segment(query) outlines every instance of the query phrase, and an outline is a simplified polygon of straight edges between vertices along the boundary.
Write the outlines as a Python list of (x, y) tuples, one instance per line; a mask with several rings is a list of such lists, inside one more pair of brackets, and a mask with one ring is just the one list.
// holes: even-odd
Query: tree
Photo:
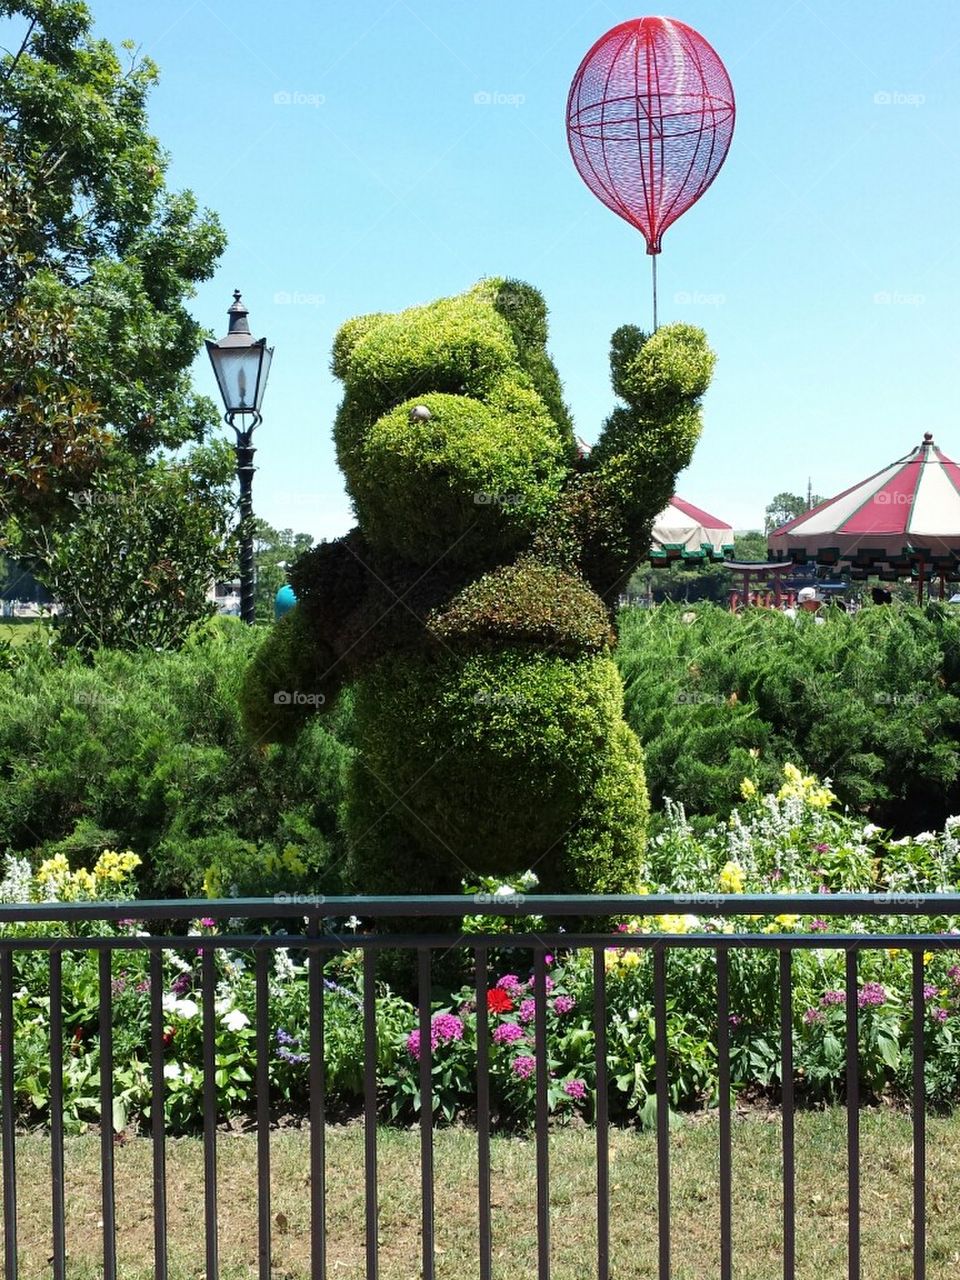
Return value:
[[(130, 622), (126, 644), (154, 643), (134, 620), (144, 616), (137, 600), (169, 552), (198, 573), (198, 556), (208, 556), (206, 577), (214, 577), (231, 501), (228, 487), (209, 478), (224, 469), (231, 454), (226, 443), (178, 454), (173, 485), (164, 452), (203, 445), (219, 418), (213, 402), (192, 392), (189, 372), (203, 335), (186, 306), (197, 283), (210, 277), (225, 241), (217, 216), (198, 210), (193, 194), (169, 192), (164, 182), (168, 159), (147, 126), (146, 101), (158, 68), (125, 42), (122, 56), (106, 41), (93, 38), (91, 14), (82, 0), (0, 0), (0, 15), (23, 30), (20, 45), (0, 59), (0, 116), (4, 147), (0, 163), (0, 291), (2, 374), (0, 381), (0, 442), (6, 462), (0, 485), (0, 516), (8, 550), (28, 562), (39, 578), (64, 590), (85, 590), (97, 577), (63, 572), (66, 549), (91, 532), (91, 512), (79, 513), (82, 492), (116, 493), (126, 483), (130, 508), (154, 512), (138, 529), (156, 538), (138, 547), (145, 573), (124, 610)], [(184, 591), (177, 631), (181, 636), (197, 615), (192, 587)], [(167, 526), (193, 541), (174, 548), (164, 539), (157, 504), (168, 501)], [(97, 602), (78, 595), (63, 601), (72, 614), (100, 618)], [(189, 520), (180, 505), (201, 495)], [(79, 629), (93, 639), (86, 622)]]
[(781, 492), (775, 496), (765, 509), (765, 525), (764, 530), (767, 535), (784, 523), (801, 515), (813, 506), (817, 505), (823, 499), (818, 495), (811, 494), (807, 497), (787, 492)]
[(734, 539), (734, 559), (739, 562), (746, 563), (758, 563), (767, 561), (768, 556), (766, 535), (758, 530), (753, 530), (735, 534)]
[(254, 553), (256, 574), (255, 597), (256, 616), (258, 621), (272, 622), (274, 617), (274, 604), (276, 593), (288, 580), (288, 570), (304, 551), (309, 549), (314, 541), (311, 535), (300, 533), (295, 535), (290, 527), (278, 531), (261, 518), (254, 521)]

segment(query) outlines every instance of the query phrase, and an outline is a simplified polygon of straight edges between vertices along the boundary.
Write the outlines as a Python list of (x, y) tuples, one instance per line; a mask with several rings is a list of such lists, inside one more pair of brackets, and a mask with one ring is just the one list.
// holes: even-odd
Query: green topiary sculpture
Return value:
[(291, 575), (299, 606), (276, 625), (249, 672), (244, 699), (249, 730), (262, 738), (286, 737), (347, 683), (353, 688), (356, 752), (345, 815), (356, 890), (368, 893), (456, 892), (464, 878), (536, 871), (543, 892), (623, 892), (635, 889), (641, 875), (648, 805), (640, 744), (623, 721), (621, 684), (612, 657), (611, 605), (650, 543), (652, 521), (672, 495), (675, 476), (689, 462), (700, 431), (699, 405), (715, 362), (701, 330), (674, 324), (649, 337), (629, 325), (614, 334), (611, 358), (614, 388), (621, 400), (591, 454), (578, 450), (556, 370), (546, 353), (546, 310), (541, 294), (525, 283), (487, 279), (465, 294), (392, 315), (371, 315), (348, 321), (335, 339), (333, 368), (346, 390), (335, 424), (336, 447), (358, 518), (354, 532), (305, 553)]

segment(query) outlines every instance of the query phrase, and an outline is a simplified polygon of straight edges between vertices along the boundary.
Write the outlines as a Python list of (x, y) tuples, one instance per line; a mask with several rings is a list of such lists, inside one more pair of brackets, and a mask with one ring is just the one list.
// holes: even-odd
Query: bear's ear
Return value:
[(371, 313), (347, 320), (340, 328), (334, 340), (331, 367), (334, 376), (344, 383), (348, 383), (353, 354), (358, 343), (384, 319), (384, 313)]

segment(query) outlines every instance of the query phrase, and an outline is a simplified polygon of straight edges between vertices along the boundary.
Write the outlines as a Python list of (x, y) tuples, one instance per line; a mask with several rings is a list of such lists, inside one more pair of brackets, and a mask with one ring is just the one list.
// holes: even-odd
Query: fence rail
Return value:
[[(682, 947), (709, 950), (715, 958), (718, 1098), (720, 1280), (734, 1277), (730, 1011), (730, 953), (735, 949), (762, 948), (779, 954), (782, 1151), (782, 1275), (789, 1280), (796, 1275), (796, 1177), (794, 1113), (792, 952), (808, 948), (845, 951), (848, 1277), (860, 1279), (860, 1101), (858, 1079), (858, 960), (865, 949), (898, 947), (910, 954), (914, 1013), (924, 1008), (924, 952), (960, 948), (960, 937), (946, 933), (621, 933), (606, 930), (567, 932), (554, 921), (667, 914), (696, 912), (714, 917), (778, 915), (887, 918), (960, 916), (960, 895), (675, 895), (552, 897), (319, 898), (282, 895), (270, 900), (0, 905), (0, 930), (0, 1141), (2, 1145), (3, 1255), (5, 1280), (18, 1280), (18, 1206), (14, 1012), (15, 956), (28, 950), (49, 955), (50, 1183), (54, 1280), (68, 1275), (65, 1215), (63, 957), (67, 953), (93, 950), (99, 956), (100, 1190), (104, 1280), (118, 1276), (113, 1114), (115, 1076), (112, 965), (114, 953), (136, 950), (149, 953), (151, 1111), (154, 1274), (165, 1280), (169, 1271), (164, 1065), (164, 952), (199, 951), (203, 1078), (203, 1180), (205, 1273), (208, 1280), (219, 1276), (216, 1026), (217, 951), (252, 952), (255, 985), (257, 1242), (260, 1280), (271, 1278), (270, 954), (274, 948), (294, 946), (308, 957), (309, 1065), (310, 1278), (324, 1280), (332, 1273), (327, 1246), (325, 1155), (327, 1099), (324, 1060), (324, 967), (330, 958), (355, 947), (363, 952), (365, 1227), (365, 1263), (368, 1280), (379, 1275), (378, 1098), (376, 987), (380, 951), (403, 949), (416, 954), (420, 1056), (421, 1257), (408, 1268), (434, 1280), (436, 1224), (434, 1190), (431, 1028), (434, 954), (455, 948), (473, 957), (477, 1011), (485, 1009), (492, 952), (505, 947), (528, 950), (533, 957), (537, 1262), (538, 1280), (551, 1276), (550, 1116), (548, 1095), (547, 954), (562, 949), (592, 951), (595, 1091), (597, 1277), (609, 1280), (611, 1273), (606, 949), (644, 950), (652, 955), (655, 1076), (659, 1280), (670, 1280), (672, 1243), (668, 1039), (669, 953)], [(491, 1210), (490, 1027), (478, 1015), (476, 1109), (478, 1180), (478, 1251), (480, 1280), (495, 1275)], [(912, 1016), (913, 1280), (926, 1276), (924, 1018)], [(476, 914), (507, 918), (540, 916), (552, 924), (536, 932), (479, 936), (442, 932), (347, 932), (336, 924), (346, 918), (451, 922)], [(131, 916), (175, 929), (201, 916), (222, 922), (245, 922), (243, 932), (205, 935), (93, 936), (68, 932), (73, 926), (119, 922)], [(297, 933), (258, 933), (251, 926), (258, 921), (297, 923)], [(53, 937), (31, 927), (55, 922), (68, 931)]]

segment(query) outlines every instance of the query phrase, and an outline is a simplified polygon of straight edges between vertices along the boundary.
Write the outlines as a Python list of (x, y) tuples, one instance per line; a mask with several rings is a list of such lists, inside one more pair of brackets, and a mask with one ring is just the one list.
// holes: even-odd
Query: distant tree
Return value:
[(734, 538), (734, 559), (741, 562), (765, 562), (768, 558), (766, 535), (758, 530), (753, 530), (737, 534)]
[(291, 528), (276, 530), (264, 520), (256, 519), (254, 529), (254, 552), (256, 571), (255, 606), (257, 621), (271, 622), (274, 616), (274, 602), (277, 591), (288, 581), (288, 569), (299, 556), (313, 545), (314, 539), (308, 534), (294, 534)]
[(775, 496), (765, 509), (765, 533), (769, 534), (779, 526), (801, 515), (811, 507), (816, 505), (823, 500), (819, 495), (811, 494), (809, 500), (804, 496), (787, 492), (781, 492)]

